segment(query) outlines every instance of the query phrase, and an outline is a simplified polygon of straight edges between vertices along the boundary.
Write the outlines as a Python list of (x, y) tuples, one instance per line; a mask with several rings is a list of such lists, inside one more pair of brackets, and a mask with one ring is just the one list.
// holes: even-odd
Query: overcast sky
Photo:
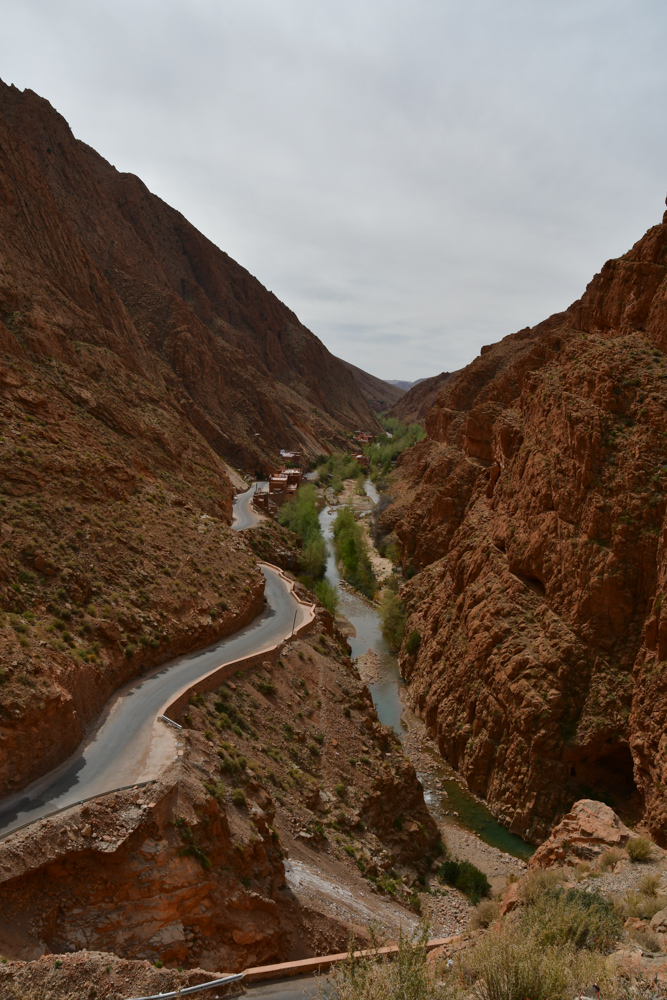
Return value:
[(486, 344), (570, 305), (606, 259), (624, 253), (662, 214), (667, 181), (667, 4), (660, 0), (222, 0), (0, 0), (0, 78), (43, 95), (66, 117), (76, 135), (97, 149), (119, 169), (135, 173), (287, 303), (334, 353), (381, 377), (411, 380), (464, 365)]

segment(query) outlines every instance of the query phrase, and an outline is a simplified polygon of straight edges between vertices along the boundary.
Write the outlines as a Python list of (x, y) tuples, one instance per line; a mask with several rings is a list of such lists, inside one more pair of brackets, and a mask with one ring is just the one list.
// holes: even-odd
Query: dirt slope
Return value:
[(426, 378), (415, 384), (392, 406), (389, 416), (395, 417), (407, 424), (416, 422), (423, 423), (429, 411), (445, 384), (455, 373), (442, 372), (438, 375)]
[(379, 412), (383, 412), (387, 410), (400, 400), (404, 394), (404, 390), (372, 375), (347, 362), (342, 362), (352, 375), (372, 410)]
[(404, 563), (420, 571), (405, 589), (409, 610), (408, 629), (421, 635), (419, 652), (401, 659), (413, 700), (437, 738), (442, 752), (512, 830), (534, 841), (544, 838), (554, 820), (578, 797), (605, 798), (630, 820), (643, 814), (658, 841), (667, 842), (667, 774), (665, 666), (667, 655), (667, 612), (662, 598), (667, 584), (665, 494), (667, 483), (667, 224), (654, 226), (623, 258), (607, 262), (578, 302), (536, 327), (519, 332), (490, 347), (448, 382), (426, 417), (427, 440), (402, 455), (391, 491), (397, 500), (384, 515), (384, 528), (395, 531), (402, 545)]

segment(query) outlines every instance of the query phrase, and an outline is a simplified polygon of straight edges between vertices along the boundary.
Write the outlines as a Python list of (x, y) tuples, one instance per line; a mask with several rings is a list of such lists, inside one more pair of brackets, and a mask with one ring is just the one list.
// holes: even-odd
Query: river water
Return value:
[[(411, 711), (402, 703), (401, 690), (405, 686), (399, 672), (398, 661), (381, 634), (379, 616), (373, 605), (342, 586), (334, 549), (332, 525), (338, 508), (326, 506), (320, 513), (319, 519), (327, 547), (326, 579), (339, 592), (339, 611), (354, 627), (357, 636), (349, 638), (353, 659), (372, 649), (379, 659), (378, 679), (368, 684), (380, 721), (385, 725), (390, 726), (401, 740), (406, 736), (405, 716)], [(425, 748), (424, 752), (432, 758), (433, 768), (428, 774), (418, 774), (424, 786), (425, 800), (436, 818), (457, 813), (456, 822), (479, 835), (482, 841), (524, 860), (533, 853), (534, 848), (499, 824), (487, 808), (468, 791), (455, 771), (447, 765), (435, 749)], [(365, 484), (367, 494), (376, 504), (380, 497), (369, 478)]]

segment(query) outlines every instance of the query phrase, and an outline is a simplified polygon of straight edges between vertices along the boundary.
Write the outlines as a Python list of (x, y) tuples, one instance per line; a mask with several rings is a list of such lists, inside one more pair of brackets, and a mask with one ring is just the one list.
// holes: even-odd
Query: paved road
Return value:
[(331, 991), (325, 976), (296, 976), (289, 979), (285, 979), (262, 982), (246, 987), (244, 994), (244, 1000), (283, 1000), (307, 1000), (311, 998), (317, 1000), (318, 995), (327, 996)]
[(246, 492), (236, 495), (233, 501), (233, 511), (234, 521), (231, 527), (237, 531), (252, 527), (259, 523), (262, 519), (260, 515), (252, 509), (251, 500), (256, 488), (264, 488), (268, 484), (265, 482), (256, 482)]
[(197, 652), (182, 656), (153, 669), (140, 680), (131, 683), (112, 698), (88, 739), (68, 761), (21, 792), (0, 802), (0, 836), (28, 822), (32, 822), (61, 807), (77, 803), (84, 798), (154, 777), (161, 744), (173, 755), (173, 732), (161, 722), (156, 730), (156, 717), (164, 705), (185, 686), (225, 662), (269, 648), (291, 633), (296, 614), (297, 627), (307, 618), (307, 610), (295, 600), (280, 574), (267, 567), (262, 567), (266, 581), (265, 595), (267, 602), (264, 610), (252, 623), (233, 635)]

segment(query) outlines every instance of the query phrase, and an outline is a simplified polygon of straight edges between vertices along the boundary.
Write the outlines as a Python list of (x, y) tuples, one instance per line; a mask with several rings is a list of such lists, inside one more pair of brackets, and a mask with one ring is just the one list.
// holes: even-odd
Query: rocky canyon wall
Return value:
[(395, 501), (383, 516), (383, 525), (400, 539), (404, 564), (418, 571), (403, 592), (409, 608), (408, 631), (417, 630), (422, 638), (418, 652), (401, 660), (413, 700), (438, 738), (441, 751), (507, 826), (529, 840), (543, 840), (554, 821), (579, 797), (604, 798), (629, 818), (644, 817), (657, 841), (667, 842), (666, 666), (667, 650), (665, 490), (667, 486), (667, 224), (653, 227), (623, 258), (607, 262), (578, 302), (536, 327), (505, 338), (448, 381), (426, 418), (427, 439), (400, 457), (392, 488)]

